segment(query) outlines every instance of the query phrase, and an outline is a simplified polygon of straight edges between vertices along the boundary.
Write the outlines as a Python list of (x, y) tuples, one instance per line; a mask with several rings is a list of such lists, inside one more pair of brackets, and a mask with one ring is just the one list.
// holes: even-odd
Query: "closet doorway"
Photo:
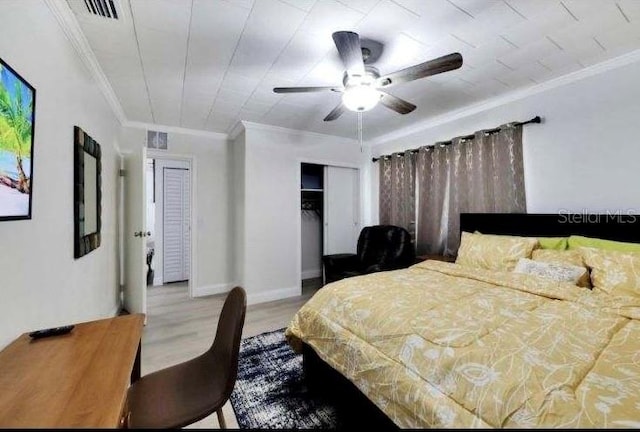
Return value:
[(300, 169), (301, 177), (300, 201), (301, 215), (300, 233), (301, 277), (302, 291), (317, 289), (323, 285), (324, 278), (322, 260), (322, 255), (341, 253), (355, 253), (360, 229), (360, 191), (359, 170), (355, 168), (309, 163), (301, 163)]
[(188, 292), (191, 273), (192, 249), (191, 227), (192, 221), (192, 176), (191, 161), (187, 160), (156, 157), (149, 157), (147, 161), (146, 179), (147, 191), (147, 202), (146, 209), (147, 225), (150, 229), (151, 234), (147, 238), (147, 283), (148, 287), (170, 284), (182, 287)]

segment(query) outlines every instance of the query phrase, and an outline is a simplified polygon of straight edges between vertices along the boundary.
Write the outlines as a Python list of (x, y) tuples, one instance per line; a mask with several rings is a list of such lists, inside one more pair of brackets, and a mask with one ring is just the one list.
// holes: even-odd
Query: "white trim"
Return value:
[(199, 297), (220, 294), (226, 293), (230, 291), (238, 284), (231, 282), (233, 283), (225, 283), (209, 285), (195, 287), (193, 291), (193, 297)]
[(116, 315), (117, 317), (121, 309), (120, 305), (116, 305), (114, 309), (111, 311), (109, 316), (115, 317)]
[(115, 141), (113, 141), (113, 146), (117, 156), (122, 157), (123, 155), (123, 153), (121, 149), (117, 140)]
[(161, 132), (181, 134), (199, 136), (223, 140), (227, 140), (230, 136), (228, 134), (203, 130), (164, 125), (153, 123), (148, 123), (136, 121), (124, 121), (123, 127), (139, 129), (159, 131)]
[[(133, 121), (128, 120), (120, 102), (80, 26), (72, 10), (66, 1), (58, 0), (44, 0), (71, 44), (95, 81), (117, 119), (123, 127), (127, 127), (200, 136), (227, 140), (229, 134), (209, 131)], [(121, 155), (120, 147), (116, 145), (116, 149)]]
[(527, 88), (510, 92), (504, 95), (488, 99), (476, 104), (469, 105), (460, 109), (451, 111), (435, 117), (377, 137), (368, 141), (372, 146), (379, 145), (447, 123), (516, 101), (520, 100), (539, 93), (569, 84), (586, 78), (640, 61), (640, 49), (626, 54), (553, 79)]
[[(339, 167), (346, 168), (363, 169), (363, 163), (355, 163), (336, 161), (329, 160), (323, 159), (315, 159), (302, 156), (296, 159), (299, 164), (303, 163)], [(297, 184), (301, 184), (301, 171), (299, 181)]]
[[(346, 142), (357, 142), (357, 140), (343, 136), (327, 134), (283, 127), (264, 124), (241, 120), (239, 123), (241, 123), (245, 130), (252, 130), (272, 132), (290, 134), (288, 135), (306, 136), (324, 138), (337, 138), (345, 141)], [(237, 123), (232, 130), (231, 139), (235, 139), (238, 133)]]
[[(147, 149), (146, 157), (151, 159), (176, 160), (182, 160), (190, 162), (191, 186), (191, 247), (191, 251), (190, 268), (188, 285), (189, 297), (194, 298), (194, 289), (197, 285), (198, 278), (197, 267), (197, 235), (198, 229), (197, 220), (197, 160), (196, 156), (192, 154), (170, 153), (166, 153), (161, 150)], [(154, 274), (154, 285), (156, 283)], [(156, 274), (158, 273), (156, 269)]]
[(294, 287), (272, 290), (256, 293), (247, 293), (247, 304), (249, 305), (268, 302), (287, 298), (300, 296), (301, 292), (299, 286)]
[(245, 128), (243, 124), (242, 125), (242, 121), (238, 120), (231, 129), (229, 133), (229, 139), (231, 140), (235, 140)]
[[(338, 162), (304, 157), (299, 157), (295, 159), (297, 164), (296, 173), (296, 184), (300, 185), (302, 182), (302, 163), (309, 163), (325, 166), (324, 172), (326, 172), (326, 167), (330, 166), (355, 169), (358, 171), (359, 194), (358, 198), (359, 202), (358, 223), (361, 231), (363, 224), (364, 197), (363, 192), (364, 168), (363, 164)], [(297, 245), (296, 258), (297, 279), (299, 284), (299, 293), (302, 293), (302, 280), (305, 279), (302, 269), (302, 216), (300, 211), (296, 211), (295, 221)], [(326, 230), (324, 225), (327, 219), (326, 213), (328, 205), (323, 205), (322, 232), (323, 230), (322, 247), (322, 252), (325, 253), (326, 239)], [(324, 185), (323, 197), (326, 201), (327, 191), (328, 191), (326, 174), (323, 179)], [(301, 209), (301, 195), (299, 192), (296, 197), (296, 208)], [(318, 277), (323, 276), (322, 267), (319, 271)]]
[(320, 277), (322, 274), (322, 270), (320, 269), (315, 269), (311, 270), (308, 270), (302, 271), (301, 275), (301, 279), (303, 280), (307, 279), (316, 278)]
[[(350, 141), (356, 141), (347, 137), (300, 130), (239, 120), (234, 126), (229, 134), (216, 132), (132, 121), (128, 121), (121, 105), (80, 26), (67, 2), (59, 0), (44, 0), (60, 25), (63, 31), (96, 82), (103, 95), (122, 126), (225, 139), (235, 139), (242, 129), (263, 130), (310, 136), (341, 138)], [(413, 134), (446, 123), (479, 113), (486, 110), (515, 101), (604, 72), (631, 64), (640, 60), (640, 49), (623, 55), (524, 89), (514, 91), (498, 97), (487, 99), (479, 103), (470, 105), (377, 137), (366, 143), (375, 146)], [(117, 148), (118, 153), (125, 154)]]
[(126, 115), (114, 91), (102, 69), (96, 57), (73, 12), (66, 1), (54, 0), (45, 0), (46, 4), (57, 20), (66, 36), (100, 89), (114, 114), (121, 124), (126, 123)]
[[(181, 169), (186, 169), (189, 180), (189, 186), (191, 189), (193, 181), (191, 170), (191, 160), (172, 158), (168, 159), (160, 158), (155, 158), (155, 171), (154, 175), (156, 182), (155, 223), (154, 231), (155, 245), (155, 258), (156, 262), (155, 269), (156, 274), (160, 280), (160, 285), (190, 278), (191, 265), (188, 269), (189, 276), (185, 278), (183, 274), (176, 280), (169, 280), (168, 282), (164, 272), (165, 268), (165, 244), (165, 228), (164, 224), (165, 220), (164, 206), (165, 202), (165, 179), (166, 169), (176, 168)], [(189, 201), (189, 210), (191, 213), (191, 204), (192, 198), (190, 194), (187, 198)], [(189, 225), (191, 229), (192, 218), (189, 218)], [(190, 252), (190, 260), (194, 254)], [(190, 240), (189, 248), (192, 246)]]

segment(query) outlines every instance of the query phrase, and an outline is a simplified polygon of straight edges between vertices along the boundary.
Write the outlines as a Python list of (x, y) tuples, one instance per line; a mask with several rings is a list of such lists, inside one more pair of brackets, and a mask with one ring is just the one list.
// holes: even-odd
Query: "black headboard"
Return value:
[(545, 214), (483, 213), (461, 213), (460, 218), (460, 231), (473, 232), (478, 231), (484, 234), (510, 235), (540, 237), (564, 237), (572, 235), (578, 235), (627, 242), (640, 243), (640, 215), (616, 213), (606, 214), (591, 214), (569, 213)]

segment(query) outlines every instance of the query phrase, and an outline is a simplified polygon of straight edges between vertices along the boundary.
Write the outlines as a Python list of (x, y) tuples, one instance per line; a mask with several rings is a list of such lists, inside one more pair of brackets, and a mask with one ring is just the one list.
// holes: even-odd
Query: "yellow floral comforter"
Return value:
[(286, 333), (290, 344), (299, 351), (302, 341), (311, 346), (323, 360), (350, 380), (400, 427), (640, 427), (640, 300), (632, 297), (615, 297), (567, 284), (550, 281), (527, 275), (468, 269), (455, 264), (427, 261), (407, 269), (347, 279), (325, 286), (296, 314)]

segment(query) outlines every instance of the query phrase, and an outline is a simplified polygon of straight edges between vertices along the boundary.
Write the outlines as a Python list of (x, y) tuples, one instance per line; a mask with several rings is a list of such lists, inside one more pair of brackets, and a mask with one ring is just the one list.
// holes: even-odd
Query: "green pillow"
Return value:
[(540, 237), (538, 238), (541, 249), (562, 250), (566, 250), (568, 246), (568, 238), (564, 237)]
[(570, 236), (568, 242), (569, 249), (576, 249), (582, 247), (587, 247), (605, 250), (625, 252), (640, 252), (640, 244), (636, 243), (621, 242), (609, 240), (579, 236)]

